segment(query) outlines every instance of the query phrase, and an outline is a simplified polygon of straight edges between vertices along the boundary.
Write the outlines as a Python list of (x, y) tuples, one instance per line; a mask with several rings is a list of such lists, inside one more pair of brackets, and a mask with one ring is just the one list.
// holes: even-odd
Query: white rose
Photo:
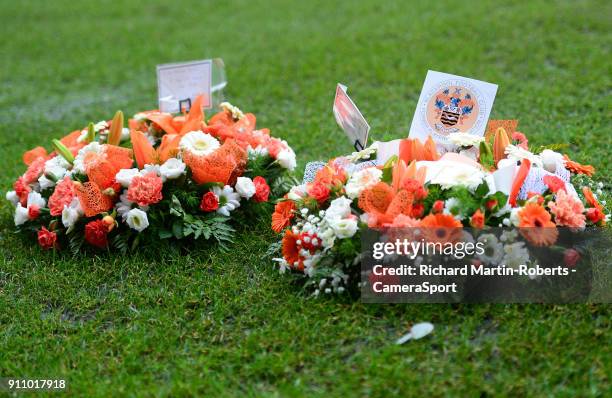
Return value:
[(235, 185), (235, 189), (238, 194), (246, 199), (250, 199), (256, 192), (256, 188), (253, 182), (250, 178), (246, 177), (238, 177)]
[(219, 141), (209, 134), (199, 131), (192, 131), (185, 134), (181, 139), (179, 143), (179, 148), (184, 151), (188, 151), (197, 156), (205, 156), (212, 153), (220, 147)]
[(115, 177), (115, 180), (124, 187), (127, 188), (131, 183), (134, 177), (141, 175), (139, 171), (136, 167), (131, 169), (122, 169), (118, 171)]
[(14, 220), (15, 226), (18, 226), (23, 224), (29, 220), (29, 218), (28, 209), (19, 204), (18, 203), (15, 209)]
[(178, 178), (185, 173), (186, 164), (179, 159), (175, 158), (170, 158), (165, 163), (161, 165), (159, 170), (161, 175), (162, 179), (174, 179)]
[(377, 183), (381, 180), (383, 172), (379, 169), (375, 167), (370, 167), (352, 174), (347, 183), (345, 188), (348, 198), (354, 199), (358, 197), (363, 190)]
[(430, 183), (440, 185), (444, 189), (448, 189), (458, 185), (464, 186), (473, 191), (481, 184), (485, 176), (484, 173), (473, 167), (465, 166), (457, 163), (452, 166), (445, 167), (435, 177), (431, 179)]
[(342, 239), (351, 237), (356, 233), (357, 229), (357, 222), (356, 218), (347, 218), (345, 219), (336, 219), (329, 223), (335, 234), (338, 238)]
[(71, 205), (65, 205), (62, 211), (62, 223), (65, 227), (69, 229), (73, 227), (74, 225), (83, 214), (83, 211), (80, 205), (78, 198), (74, 198), (70, 204)]
[(146, 212), (143, 211), (137, 208), (134, 208), (127, 212), (126, 222), (129, 227), (139, 232), (141, 232), (149, 226), (149, 224)]
[(341, 219), (345, 218), (351, 214), (351, 210), (350, 206), (352, 202), (351, 200), (343, 196), (331, 201), (329, 208), (325, 211), (325, 219), (329, 222), (336, 219)]
[(562, 154), (556, 152), (549, 149), (545, 149), (539, 155), (542, 161), (543, 167), (546, 170), (552, 173), (556, 172), (558, 166), (564, 167), (566, 162)]
[(9, 201), (15, 206), (19, 203), (19, 198), (15, 191), (14, 190), (12, 191), (8, 191), (5, 196), (5, 198)]
[(287, 148), (280, 151), (277, 156), (277, 160), (280, 166), (290, 171), (294, 170), (296, 166), (296, 156), (292, 149)]

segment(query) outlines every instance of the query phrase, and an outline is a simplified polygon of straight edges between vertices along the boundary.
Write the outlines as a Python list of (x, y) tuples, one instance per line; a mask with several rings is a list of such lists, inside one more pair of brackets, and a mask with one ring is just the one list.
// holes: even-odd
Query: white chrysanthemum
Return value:
[(115, 177), (116, 182), (120, 184), (124, 187), (127, 188), (132, 182), (133, 178), (140, 175), (140, 171), (136, 168), (133, 168), (129, 169), (122, 169), (118, 171)]
[(484, 173), (472, 167), (463, 167), (459, 164), (452, 167), (447, 167), (441, 172), (436, 175), (430, 182), (433, 184), (438, 184), (444, 189), (449, 189), (459, 185), (464, 186), (473, 191), (482, 183), (485, 176)]
[(515, 242), (517, 243), (507, 244), (504, 247), (504, 255), (500, 263), (510, 268), (517, 269), (519, 265), (526, 265), (529, 261), (529, 253), (523, 242)]
[(216, 195), (219, 201), (219, 207), (216, 212), (225, 216), (229, 217), (231, 212), (240, 206), (240, 195), (235, 192), (230, 185), (226, 185), (222, 188), (216, 186), (212, 188), (212, 192)]
[(287, 147), (279, 152), (276, 159), (280, 166), (290, 171), (294, 170), (296, 166), (296, 155), (290, 147)]
[(184, 135), (181, 139), (179, 144), (179, 148), (184, 151), (188, 151), (198, 156), (205, 156), (217, 150), (220, 146), (219, 141), (209, 134), (199, 131), (193, 131)]
[(256, 193), (256, 188), (253, 182), (250, 178), (246, 177), (238, 177), (235, 186), (236, 192), (242, 197), (249, 199)]
[(185, 172), (186, 166), (182, 160), (175, 158), (170, 158), (160, 166), (159, 171), (161, 176), (163, 180), (180, 178), (178, 177), (182, 176)]
[(62, 211), (62, 223), (65, 228), (71, 229), (79, 219), (84, 213), (79, 201), (78, 198), (74, 198), (69, 205), (65, 205)]
[(514, 145), (508, 145), (505, 149), (505, 153), (509, 159), (516, 162), (522, 159), (528, 159), (532, 165), (542, 168), (543, 167), (542, 160), (540, 157), (525, 149)]
[(539, 155), (542, 161), (543, 167), (546, 170), (552, 173), (556, 172), (558, 166), (564, 167), (566, 162), (566, 161), (561, 153), (556, 152), (549, 149), (544, 149)]
[(139, 232), (141, 232), (149, 226), (148, 218), (147, 213), (137, 208), (135, 208), (128, 211), (126, 216), (126, 220), (125, 220), (129, 227)]
[(243, 112), (237, 107), (228, 102), (223, 102), (218, 106), (222, 109), (227, 112), (231, 112), (233, 120), (238, 120), (243, 118), (244, 116)]
[(381, 180), (383, 172), (379, 169), (375, 167), (370, 167), (365, 169), (358, 171), (352, 174), (347, 183), (345, 188), (347, 196), (352, 199), (356, 198), (360, 195), (363, 190), (377, 183)]
[(333, 200), (328, 208), (325, 212), (324, 218), (329, 222), (333, 220), (347, 218), (351, 213), (351, 207), (352, 200), (349, 199), (343, 196), (342, 196)]
[(459, 147), (471, 147), (479, 144), (484, 141), (484, 137), (476, 135), (465, 133), (450, 133), (448, 136), (449, 141), (453, 144)]
[(335, 234), (339, 239), (350, 238), (356, 233), (357, 229), (357, 217), (351, 217), (353, 218), (335, 219), (329, 221), (329, 225), (333, 230)]
[(483, 246), (484, 253), (477, 255), (477, 258), (486, 264), (498, 265), (504, 253), (503, 249), (503, 245), (499, 242), (496, 236), (492, 234), (484, 234), (479, 236), (477, 240), (480, 243), (484, 243), (484, 248)]
[(95, 141), (88, 144), (84, 147), (79, 150), (74, 160), (73, 165), (73, 170), (78, 173), (82, 174), (86, 173), (85, 169), (84, 160), (88, 153), (94, 153), (99, 154), (103, 152), (104, 148), (102, 145)]
[(24, 208), (20, 203), (15, 207), (14, 222), (15, 226), (19, 226), (23, 224), (29, 220), (29, 215), (28, 210), (25, 206)]
[(13, 189), (12, 191), (8, 191), (5, 196), (5, 198), (9, 201), (15, 206), (19, 203), (19, 198), (15, 191)]

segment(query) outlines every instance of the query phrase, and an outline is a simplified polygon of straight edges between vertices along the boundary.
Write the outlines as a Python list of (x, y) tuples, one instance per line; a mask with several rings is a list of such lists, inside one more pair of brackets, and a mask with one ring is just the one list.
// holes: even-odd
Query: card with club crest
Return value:
[(366, 120), (362, 114), (347, 93), (347, 87), (338, 82), (333, 107), (333, 112), (338, 125), (342, 128), (357, 151), (364, 149), (367, 143), (370, 127)]
[(212, 64), (212, 60), (202, 60), (180, 63), (157, 65), (158, 95), (159, 107), (162, 112), (166, 112), (175, 113), (183, 110), (189, 110), (192, 101), (199, 95), (204, 95), (204, 101), (203, 108), (210, 109), (212, 105), (211, 96)]
[(424, 142), (430, 134), (438, 145), (443, 148), (448, 142), (448, 134), (459, 132), (482, 136), (485, 134), (487, 124), (496, 94), (498, 86), (494, 84), (469, 78), (429, 70), (426, 77), (412, 122), (409, 134), (409, 138), (417, 138)]

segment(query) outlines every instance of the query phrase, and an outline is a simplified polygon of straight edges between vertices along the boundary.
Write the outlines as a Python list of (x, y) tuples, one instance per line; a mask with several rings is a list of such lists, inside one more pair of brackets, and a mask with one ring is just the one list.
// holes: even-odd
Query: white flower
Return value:
[[(145, 176), (151, 173), (152, 172), (159, 176), (161, 176), (161, 166), (156, 164), (145, 164), (143, 170), (140, 171), (140, 175)], [(166, 181), (163, 178), (162, 181)]]
[(243, 112), (237, 107), (228, 102), (223, 102), (219, 104), (219, 107), (225, 111), (231, 113), (234, 120), (238, 120), (243, 118), (244, 116)]
[(334, 219), (328, 222), (331, 228), (332, 228), (335, 234), (339, 239), (350, 238), (356, 233), (357, 229), (357, 217), (352, 218), (338, 219)]
[(516, 208), (512, 208), (511, 213), (510, 211), (510, 216), (509, 218), (511, 223), (514, 227), (518, 227), (520, 223), (519, 212), (523, 209), (518, 207)]
[(302, 185), (293, 186), (290, 190), (288, 194), (288, 199), (295, 201), (297, 201), (301, 199), (305, 196), (306, 196), (306, 187), (304, 184), (300, 184)]
[(128, 128), (123, 128), (121, 133), (120, 140), (122, 142), (128, 140), (130, 137), (130, 129)]
[(481, 260), (483, 263), (488, 264), (498, 265), (504, 253), (503, 250), (503, 246), (498, 240), (496, 236), (492, 234), (484, 234), (478, 237), (477, 241), (484, 244), (484, 253), (477, 255), (477, 258)]
[(73, 165), (73, 170), (81, 174), (86, 174), (85, 166), (84, 161), (86, 154), (90, 153), (94, 153), (99, 154), (103, 152), (103, 146), (95, 141), (88, 144), (84, 147), (79, 150), (74, 160)]
[(73, 198), (72, 202), (69, 205), (65, 205), (62, 211), (62, 223), (65, 227), (69, 229), (73, 227), (80, 217), (84, 214), (79, 202), (78, 198)]
[(505, 153), (509, 159), (516, 162), (522, 159), (528, 159), (532, 165), (542, 168), (543, 167), (542, 160), (540, 157), (525, 149), (518, 146), (508, 145), (505, 149)]
[(448, 189), (459, 185), (467, 187), (469, 190), (474, 191), (483, 181), (485, 174), (473, 167), (464, 167), (460, 164), (455, 164), (451, 167), (446, 167), (433, 178), (430, 182), (433, 184), (438, 184), (444, 189)]
[(122, 218), (125, 221), (128, 212), (132, 209), (133, 203), (133, 202), (127, 199), (127, 191), (124, 192), (124, 193), (120, 195), (119, 200), (116, 205), (116, 208), (117, 212)]
[(370, 145), (369, 147), (357, 152), (354, 152), (350, 155), (346, 157), (346, 159), (353, 163), (355, 163), (363, 159), (368, 159), (377, 152), (378, 147), (379, 143), (377, 141)]
[(334, 199), (330, 204), (329, 208), (326, 210), (324, 218), (329, 222), (333, 220), (347, 218), (351, 213), (351, 205), (352, 201), (342, 195), (341, 197)]
[(15, 206), (20, 202), (18, 201), (20, 201), (18, 196), (14, 190), (10, 191), (8, 191), (5, 196), (5, 198), (9, 201)]
[(184, 151), (188, 151), (197, 156), (204, 156), (212, 153), (220, 147), (219, 141), (209, 134), (199, 131), (192, 131), (184, 135), (179, 142), (179, 148)]
[(159, 169), (162, 179), (166, 180), (167, 179), (174, 179), (178, 178), (184, 174), (186, 166), (182, 160), (175, 158), (170, 158), (160, 166), (160, 169)]
[(219, 201), (219, 207), (216, 212), (225, 216), (229, 217), (231, 212), (240, 206), (240, 195), (234, 192), (232, 188), (228, 185), (226, 185), (222, 188), (216, 186), (212, 188), (212, 192), (216, 195)]
[(484, 137), (465, 133), (450, 133), (448, 136), (449, 141), (455, 145), (461, 147), (469, 147), (477, 145), (484, 141)]
[(236, 192), (241, 196), (249, 200), (256, 192), (256, 188), (253, 182), (250, 178), (246, 177), (238, 177), (235, 186)]
[(523, 242), (515, 242), (517, 243), (508, 244), (504, 246), (504, 255), (500, 263), (508, 267), (516, 269), (520, 265), (528, 264), (529, 259), (529, 253), (525, 246)]
[(465, 215), (460, 212), (461, 206), (461, 202), (456, 198), (451, 197), (446, 200), (444, 204), (443, 214), (448, 215), (453, 215), (456, 219), (460, 221), (464, 219)]
[(45, 207), (46, 203), (46, 200), (42, 197), (40, 193), (36, 192), (30, 192), (28, 195), (27, 202), (27, 206), (29, 207), (33, 205), (37, 206), (37, 207), (41, 208)]
[(539, 155), (541, 159), (544, 169), (554, 174), (559, 166), (564, 167), (566, 162), (562, 154), (556, 152), (549, 149), (544, 149)]
[(55, 156), (45, 162), (44, 171), (44, 175), (48, 178), (54, 181), (57, 181), (61, 179), (65, 176), (67, 172), (72, 166), (61, 156)]
[(23, 224), (29, 220), (28, 208), (23, 207), (20, 203), (16, 206), (15, 210), (14, 219), (15, 226), (18, 226)]
[(134, 114), (132, 118), (137, 121), (140, 122), (148, 120), (148, 115), (144, 113), (140, 112), (135, 114)]
[(122, 169), (118, 171), (115, 177), (116, 182), (120, 184), (124, 187), (127, 188), (132, 182), (133, 178), (140, 175), (140, 171), (136, 168), (133, 168), (129, 169)]
[(381, 180), (383, 172), (379, 169), (375, 167), (371, 167), (359, 171), (352, 174), (347, 183), (345, 188), (348, 197), (352, 199), (356, 198), (360, 195), (363, 190), (377, 183)]
[(280, 166), (290, 171), (294, 170), (296, 166), (296, 156), (291, 148), (287, 147), (279, 152), (276, 159)]
[(55, 181), (48, 178), (44, 175), (42, 175), (38, 180), (39, 185), (41, 190), (45, 190), (45, 189), (53, 187), (55, 185)]
[(249, 159), (256, 159), (257, 157), (261, 157), (268, 156), (269, 152), (267, 148), (259, 144), (256, 148), (252, 148), (250, 145), (247, 147), (247, 151)]
[(126, 220), (125, 220), (129, 227), (139, 232), (141, 232), (149, 226), (148, 218), (147, 217), (147, 213), (137, 208), (135, 208), (128, 211), (126, 216)]

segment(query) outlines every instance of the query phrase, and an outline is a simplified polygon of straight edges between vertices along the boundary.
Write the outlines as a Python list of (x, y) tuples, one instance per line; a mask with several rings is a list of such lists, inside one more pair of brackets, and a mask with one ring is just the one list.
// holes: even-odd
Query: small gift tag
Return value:
[(160, 111), (172, 113), (189, 110), (192, 102), (197, 96), (204, 95), (203, 108), (210, 109), (212, 104), (211, 97), (212, 60), (200, 60), (191, 62), (166, 64), (157, 66), (158, 93), (158, 98)]
[(365, 118), (351, 99), (347, 93), (347, 87), (338, 82), (333, 108), (333, 113), (338, 124), (344, 131), (357, 151), (365, 150), (367, 143), (370, 127)]
[(409, 134), (409, 138), (417, 138), (424, 142), (430, 134), (440, 148), (449, 143), (448, 134), (459, 132), (483, 136), (485, 131), (498, 86), (494, 84), (463, 77), (429, 70), (427, 74), (412, 121)]

